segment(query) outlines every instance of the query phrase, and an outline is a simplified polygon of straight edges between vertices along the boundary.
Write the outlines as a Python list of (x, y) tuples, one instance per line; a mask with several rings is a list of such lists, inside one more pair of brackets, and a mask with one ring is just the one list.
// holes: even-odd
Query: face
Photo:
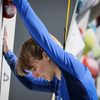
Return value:
[(52, 80), (55, 74), (54, 69), (53, 63), (45, 53), (43, 53), (43, 58), (40, 60), (31, 58), (33, 59), (31, 59), (31, 63), (32, 69), (31, 70), (34, 76), (37, 77), (42, 77), (47, 80), (50, 81)]

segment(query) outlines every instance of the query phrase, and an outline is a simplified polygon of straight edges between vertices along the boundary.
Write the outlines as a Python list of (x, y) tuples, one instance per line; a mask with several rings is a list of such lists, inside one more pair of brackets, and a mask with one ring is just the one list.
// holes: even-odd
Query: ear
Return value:
[(43, 59), (46, 60), (50, 60), (50, 59), (47, 54), (43, 51), (42, 54)]

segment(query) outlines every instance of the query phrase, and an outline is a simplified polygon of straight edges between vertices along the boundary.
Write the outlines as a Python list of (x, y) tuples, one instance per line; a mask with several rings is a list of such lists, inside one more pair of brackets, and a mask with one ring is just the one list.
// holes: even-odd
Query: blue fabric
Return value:
[(24, 85), (28, 88), (32, 90), (44, 91), (49, 92), (55, 92), (56, 96), (56, 100), (94, 100), (98, 100), (95, 87), (94, 81), (88, 69), (76, 59), (75, 60), (74, 56), (66, 52), (58, 45), (54, 42), (45, 26), (38, 17), (33, 10), (27, 0), (13, 0), (22, 19), (29, 33), (32, 37), (48, 55), (57, 65), (62, 72), (62, 77), (60, 82), (55, 76), (54, 79), (50, 82), (49, 82), (41, 78), (37, 78), (33, 77), (31, 73), (25, 76), (18, 76), (16, 73), (15, 67), (17, 58), (16, 57), (13, 53), (14, 52), (9, 51), (6, 55), (5, 53), (5, 57), (12, 70), (15, 74), (19, 80)]

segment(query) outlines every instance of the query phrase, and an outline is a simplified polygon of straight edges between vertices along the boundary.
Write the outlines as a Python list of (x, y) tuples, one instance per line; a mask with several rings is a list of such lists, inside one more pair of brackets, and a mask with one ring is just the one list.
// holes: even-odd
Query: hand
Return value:
[(7, 31), (5, 26), (4, 30), (4, 34), (3, 41), (3, 53), (7, 53), (9, 51), (7, 38)]
[(15, 6), (12, 1), (13, 0), (4, 0), (3, 5), (3, 17), (8, 18), (8, 19), (14, 17), (16, 15), (17, 11), (16, 7)]

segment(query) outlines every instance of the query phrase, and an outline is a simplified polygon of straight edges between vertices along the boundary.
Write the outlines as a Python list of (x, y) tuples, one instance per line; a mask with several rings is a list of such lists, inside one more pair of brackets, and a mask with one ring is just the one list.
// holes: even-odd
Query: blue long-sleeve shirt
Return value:
[[(75, 60), (74, 56), (66, 52), (58, 45), (54, 42), (45, 26), (37, 16), (33, 10), (30, 6), (30, 4), (26, 1), (28, 0), (13, 0), (16, 6), (18, 11), (22, 18), (29, 33), (32, 37), (48, 55), (57, 65), (62, 72), (62, 74), (61, 81), (60, 81), (56, 78), (53, 79), (53, 81), (49, 82), (43, 79), (39, 78), (37, 79), (33, 77), (31, 73), (26, 76), (23, 77), (16, 74), (15, 74), (22, 83), (23, 84), (30, 89), (35, 90), (46, 91), (51, 92), (55, 92), (57, 100), (61, 100), (62, 97), (62, 100), (96, 100), (98, 99), (97, 96), (94, 81), (88, 69), (76, 59)], [(5, 53), (5, 57), (14, 73), (15, 73), (14, 67), (15, 67), (16, 58), (14, 54), (10, 52), (9, 51), (6, 55)]]

